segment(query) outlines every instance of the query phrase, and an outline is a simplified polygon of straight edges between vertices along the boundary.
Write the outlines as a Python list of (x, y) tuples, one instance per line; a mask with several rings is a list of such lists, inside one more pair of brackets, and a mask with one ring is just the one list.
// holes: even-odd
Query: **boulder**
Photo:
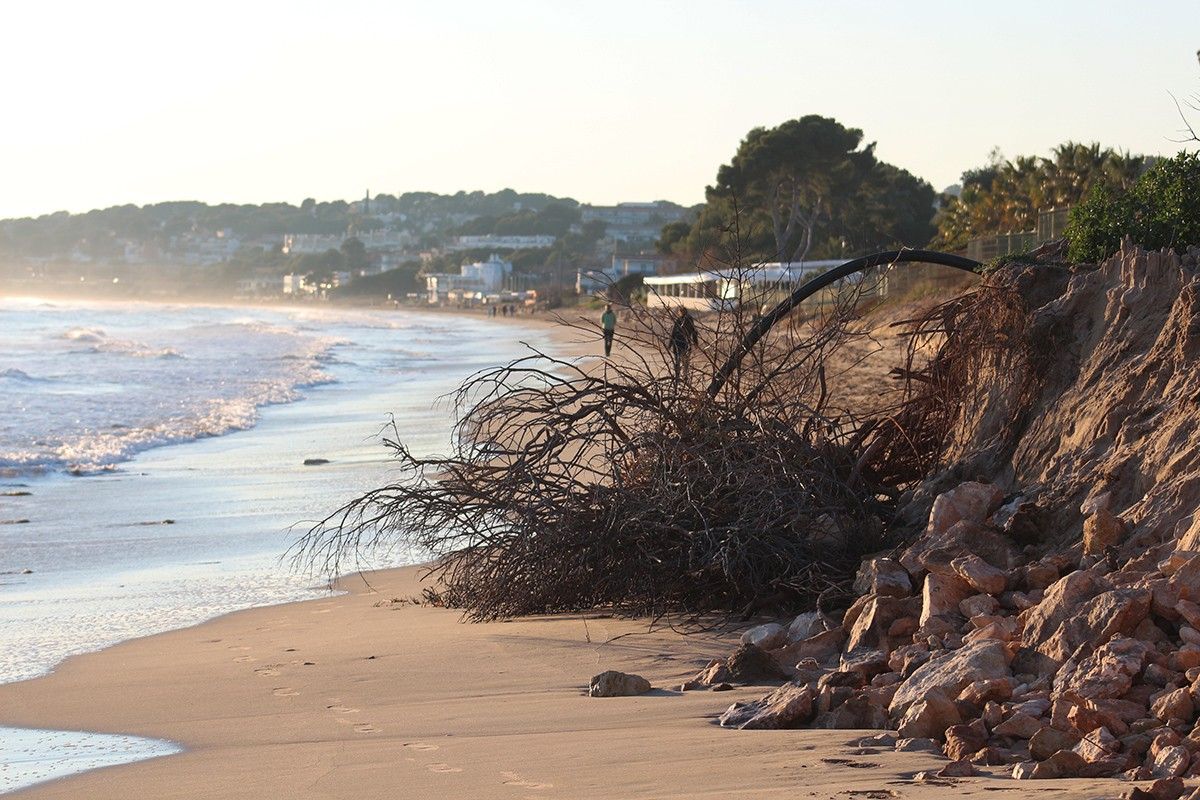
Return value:
[(803, 612), (795, 617), (787, 628), (787, 642), (792, 643), (802, 641), (823, 632), (828, 629), (824, 615), (817, 611)]
[(887, 714), (881, 706), (871, 703), (868, 696), (860, 694), (849, 699), (834, 709), (817, 717), (813, 724), (814, 728), (829, 729), (875, 729), (887, 727), (889, 720)]
[(1023, 640), (1028, 646), (1036, 647), (1051, 637), (1063, 623), (1074, 615), (1082, 604), (1109, 588), (1107, 581), (1095, 570), (1078, 570), (1063, 577), (1047, 588), (1042, 602), (1024, 611), (1021, 616), (1024, 626)]
[(961, 620), (959, 606), (962, 601), (977, 592), (967, 582), (957, 576), (930, 573), (925, 579), (922, 589), (919, 623), (923, 628), (936, 618), (948, 619), (956, 622)]
[(941, 747), (937, 741), (931, 738), (902, 738), (897, 740), (894, 749), (897, 752), (926, 752), (941, 755), (942, 751)]
[(741, 644), (754, 646), (765, 650), (772, 650), (787, 644), (787, 629), (776, 623), (767, 623), (747, 629), (741, 636)]
[(886, 558), (876, 558), (863, 561), (857, 574), (853, 586), (855, 593), (860, 596), (869, 595), (903, 598), (913, 595), (913, 582), (908, 572), (896, 559)]
[(1102, 555), (1108, 547), (1116, 546), (1125, 535), (1126, 527), (1122, 520), (1113, 514), (1106, 508), (1100, 508), (1085, 518), (1083, 526), (1083, 543), (1085, 555)]
[(639, 695), (650, 691), (651, 685), (648, 680), (640, 676), (609, 670), (594, 676), (590, 683), (588, 695), (592, 697), (614, 697)]
[(987, 746), (988, 734), (986, 727), (980, 719), (971, 723), (954, 725), (945, 730), (945, 755), (953, 761), (966, 760), (974, 754)]
[(948, 727), (962, 723), (962, 718), (958, 706), (941, 691), (935, 689), (928, 692), (926, 696), (909, 705), (898, 721), (897, 732), (905, 739), (941, 739)]
[(811, 658), (818, 663), (826, 663), (835, 659), (841, 654), (842, 646), (847, 636), (841, 627), (836, 627), (772, 651), (770, 655), (779, 668), (790, 669), (792, 665)]
[(1191, 762), (1191, 755), (1187, 748), (1181, 745), (1174, 745), (1163, 748), (1155, 755), (1152, 762), (1149, 766), (1153, 777), (1161, 779), (1175, 778), (1183, 776)]
[(1003, 489), (993, 484), (974, 482), (966, 482), (953, 489), (938, 495), (932, 506), (927, 527), (927, 534), (939, 535), (947, 531), (957, 523), (964, 520), (975, 523), (983, 523), (993, 512), (999, 508), (1004, 496)]
[(1180, 688), (1163, 694), (1153, 701), (1151, 710), (1155, 717), (1165, 722), (1173, 720), (1179, 720), (1190, 722), (1195, 712), (1194, 703), (1189, 690), (1185, 688)]
[(1007, 577), (1006, 573), (992, 566), (976, 555), (972, 554), (951, 560), (950, 564), (956, 574), (979, 593), (991, 595), (997, 595), (1005, 590), (1007, 582)]
[(1055, 753), (1064, 750), (1069, 750), (1075, 747), (1081, 739), (1079, 735), (1070, 731), (1061, 730), (1051, 727), (1044, 727), (1035, 734), (1029, 741), (1030, 754), (1033, 759), (1039, 761), (1045, 760)]
[(993, 734), (1023, 740), (1029, 740), (1047, 724), (1043, 721), (1024, 713), (1017, 712), (1013, 714), (1006, 720), (994, 728)]
[(976, 681), (1011, 677), (1009, 666), (1010, 657), (1005, 646), (998, 641), (985, 641), (965, 645), (961, 648), (933, 658), (920, 666), (901, 685), (888, 709), (894, 719), (899, 719), (910, 705), (926, 697), (933, 691), (940, 691), (948, 697), (957, 697), (965, 687)]
[(921, 601), (914, 597), (899, 598), (884, 596), (872, 596), (861, 609), (852, 625), (848, 629), (845, 645), (846, 649), (853, 650), (862, 647), (890, 649), (889, 644), (893, 635), (891, 631), (893, 625), (899, 620), (910, 618), (915, 619), (921, 611)]
[(969, 620), (982, 616), (994, 616), (999, 609), (1000, 605), (997, 599), (987, 594), (978, 594), (967, 597), (959, 603), (959, 612)]
[(807, 685), (787, 683), (760, 699), (746, 703), (735, 703), (724, 712), (718, 721), (721, 726), (743, 729), (776, 729), (797, 727), (807, 722), (812, 717), (815, 695)]
[(1101, 727), (1087, 733), (1072, 749), (1089, 763), (1094, 763), (1106, 760), (1119, 752), (1121, 748), (1121, 743), (1112, 733), (1105, 728)]
[(1153, 648), (1139, 640), (1116, 636), (1096, 649), (1092, 654), (1079, 660), (1068, 659), (1055, 674), (1053, 683), (1055, 696), (1070, 696), (1095, 700), (1119, 698), (1131, 688), (1133, 679), (1142, 669)]
[(1035, 779), (1054, 779), (1078, 777), (1083, 771), (1087, 763), (1080, 755), (1070, 750), (1060, 750), (1039, 763), (1034, 767), (1031, 777)]
[[(743, 644), (725, 661), (726, 676), (722, 681), (748, 683), (786, 679), (787, 675), (773, 656), (761, 648), (751, 644)], [(797, 661), (804, 657), (800, 656)]]
[[(1125, 588), (1103, 592), (1077, 606), (1074, 614), (1064, 620), (1050, 636), (1034, 645), (1038, 651), (1051, 658), (1062, 661), (1068, 658), (1084, 645), (1099, 646), (1118, 634), (1129, 636), (1149, 614), (1151, 594), (1148, 590), (1140, 588)], [(1026, 627), (1025, 644), (1032, 644)]]

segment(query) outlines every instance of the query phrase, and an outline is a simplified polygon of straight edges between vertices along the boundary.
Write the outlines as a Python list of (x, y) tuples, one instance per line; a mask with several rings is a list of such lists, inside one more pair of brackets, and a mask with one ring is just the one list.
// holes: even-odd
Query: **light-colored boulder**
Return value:
[(1009, 668), (1010, 656), (1006, 647), (996, 640), (966, 644), (961, 648), (933, 658), (919, 667), (901, 685), (888, 708), (894, 719), (898, 719), (910, 705), (936, 690), (950, 697), (956, 697), (968, 685), (978, 680), (1012, 677)]
[[(1034, 646), (1038, 651), (1051, 658), (1062, 661), (1068, 658), (1084, 645), (1093, 647), (1101, 645), (1116, 635), (1130, 636), (1147, 617), (1150, 611), (1151, 593), (1144, 588), (1123, 588), (1104, 592), (1078, 605), (1074, 614), (1065, 619), (1051, 635)], [(1028, 645), (1030, 641), (1027, 634), (1025, 640)]]
[(1048, 723), (1024, 713), (1015, 713), (992, 730), (995, 735), (1025, 740), (1030, 739)]
[(914, 597), (898, 598), (872, 595), (848, 630), (845, 646), (848, 651), (864, 647), (891, 650), (890, 643), (894, 635), (890, 633), (894, 625), (901, 620), (910, 619), (915, 620), (921, 609), (919, 599)]
[(1053, 679), (1053, 689), (1055, 697), (1072, 696), (1079, 698), (1096, 699), (1119, 698), (1131, 688), (1134, 677), (1140, 672), (1152, 650), (1149, 645), (1139, 640), (1118, 636), (1100, 646), (1090, 655), (1079, 660), (1069, 659), (1058, 670)]
[(1180, 688), (1163, 694), (1153, 701), (1151, 709), (1155, 717), (1166, 722), (1173, 720), (1191, 721), (1195, 711), (1193, 699), (1188, 689)]
[(788, 626), (787, 633), (787, 642), (798, 642), (825, 631), (827, 627), (825, 616), (818, 611), (809, 611), (797, 615)]
[(956, 574), (978, 592), (990, 595), (998, 595), (1004, 591), (1007, 583), (1007, 574), (986, 562), (977, 555), (972, 554), (953, 559), (950, 563)]
[(721, 726), (743, 729), (776, 729), (797, 727), (809, 721), (813, 712), (815, 695), (810, 687), (789, 682), (760, 699), (746, 703), (735, 703), (724, 712), (718, 721)]
[(767, 623), (747, 629), (741, 636), (741, 643), (755, 646), (767, 650), (772, 650), (787, 643), (787, 629), (777, 623)]
[(965, 482), (957, 487), (938, 496), (933, 503), (926, 531), (935, 535), (943, 533), (959, 522), (964, 520), (975, 523), (982, 523), (999, 507), (1004, 496), (1003, 490), (996, 485), (976, 482)]
[(958, 708), (943, 692), (935, 690), (910, 705), (898, 721), (897, 730), (900, 736), (906, 739), (942, 739), (947, 728), (961, 723), (962, 718)]
[(997, 599), (988, 594), (978, 594), (967, 597), (959, 603), (959, 610), (962, 615), (969, 620), (976, 617), (985, 616), (994, 616), (999, 609), (1000, 605)]
[(1158, 752), (1150, 766), (1151, 773), (1155, 778), (1167, 779), (1183, 776), (1191, 762), (1191, 754), (1186, 747), (1179, 745), (1172, 745), (1164, 748)]
[(651, 683), (641, 676), (610, 670), (594, 676), (590, 682), (589, 691), (589, 697), (614, 697), (639, 695), (650, 691)]
[(1041, 602), (1025, 611), (1021, 615), (1024, 630), (1023, 639), (1027, 646), (1035, 647), (1050, 638), (1064, 622), (1077, 613), (1080, 605), (1110, 588), (1108, 582), (1095, 570), (1079, 570), (1066, 575), (1048, 587)]
[(907, 597), (913, 595), (913, 585), (910, 575), (899, 562), (891, 558), (876, 558), (863, 561), (857, 574), (853, 586), (855, 593), (861, 596), (870, 594), (888, 597)]
[(919, 623), (923, 628), (936, 618), (960, 620), (959, 606), (962, 601), (977, 592), (968, 584), (958, 576), (930, 573), (925, 579), (922, 589)]

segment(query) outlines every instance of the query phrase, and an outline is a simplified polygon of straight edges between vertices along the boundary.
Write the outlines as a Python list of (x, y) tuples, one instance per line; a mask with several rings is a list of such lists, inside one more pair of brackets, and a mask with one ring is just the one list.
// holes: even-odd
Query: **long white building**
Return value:
[(644, 277), (648, 305), (684, 307), (700, 310), (715, 310), (753, 301), (780, 292), (789, 292), (815, 275), (842, 264), (844, 260), (820, 260), (788, 263), (767, 263), (750, 267), (745, 270), (699, 271), (675, 275)]

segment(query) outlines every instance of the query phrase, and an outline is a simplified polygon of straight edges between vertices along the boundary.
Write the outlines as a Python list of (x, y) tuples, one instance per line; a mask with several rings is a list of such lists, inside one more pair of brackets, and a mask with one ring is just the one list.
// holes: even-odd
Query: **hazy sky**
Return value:
[(430, 2), (53, 2), (4, 3), (0, 52), (5, 113), (0, 118), (0, 217), (175, 199), (242, 202), (359, 197), (363, 193), (466, 189), (543, 191), (597, 203), (664, 198), (692, 204), (748, 130), (813, 112), (863, 129), (881, 156), (943, 188), (998, 146), (1005, 154), (1040, 153), (1069, 138), (1153, 153), (1173, 153), (1179, 124), (1170, 95), (1200, 91), (1200, 0), (869, 2), (538, 0)]

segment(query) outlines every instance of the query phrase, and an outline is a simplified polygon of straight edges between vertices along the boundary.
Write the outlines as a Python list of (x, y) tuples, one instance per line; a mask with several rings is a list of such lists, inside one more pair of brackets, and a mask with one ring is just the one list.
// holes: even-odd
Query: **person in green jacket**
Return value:
[(617, 317), (611, 305), (606, 305), (606, 309), (601, 318), (601, 323), (603, 331), (605, 357), (609, 357), (611, 352), (616, 327)]

